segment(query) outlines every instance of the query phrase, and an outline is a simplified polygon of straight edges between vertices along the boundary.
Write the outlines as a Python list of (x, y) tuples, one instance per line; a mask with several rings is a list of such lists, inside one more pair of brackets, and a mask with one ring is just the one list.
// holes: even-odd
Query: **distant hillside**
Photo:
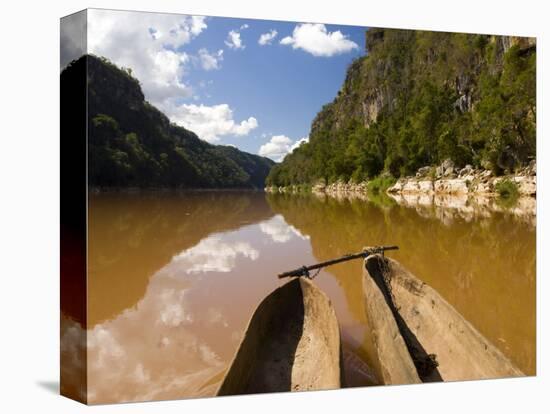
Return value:
[(309, 142), (288, 155), (282, 163), (273, 168), (267, 180), (268, 185), (282, 185), (312, 183), (321, 178), (327, 181), (344, 180), (362, 181), (386, 172), (396, 177), (412, 174), (420, 167), (438, 164), (450, 157), (458, 167), (468, 164), (493, 170), (497, 175), (529, 163), (536, 153), (536, 47), (534, 38), (446, 33), (372, 28), (366, 32), (367, 55), (356, 60), (349, 66), (344, 84), (334, 101), (324, 106), (312, 123)]
[(201, 188), (263, 188), (265, 179), (274, 163), (270, 159), (243, 152), (231, 147), (210, 144), (198, 138), (196, 134), (170, 122), (166, 116), (145, 100), (138, 80), (132, 77), (128, 71), (119, 68), (105, 59), (87, 55), (68, 65), (61, 74), (62, 95), (69, 98), (62, 100), (62, 114), (65, 105), (66, 113), (70, 113), (71, 96), (79, 100), (78, 79), (87, 69), (88, 81), (88, 149), (89, 185), (93, 187), (144, 187)]

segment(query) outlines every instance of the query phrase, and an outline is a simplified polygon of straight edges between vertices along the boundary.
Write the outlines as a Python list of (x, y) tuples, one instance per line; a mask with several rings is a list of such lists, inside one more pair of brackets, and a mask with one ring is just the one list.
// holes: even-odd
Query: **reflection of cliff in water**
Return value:
[(265, 200), (263, 193), (249, 192), (220, 191), (216, 192), (155, 193), (120, 193), (90, 194), (89, 205), (89, 268), (88, 287), (89, 291), (88, 322), (90, 328), (97, 323), (113, 317), (122, 311), (135, 305), (144, 294), (151, 275), (170, 261), (174, 255), (196, 244), (211, 233), (235, 229), (245, 224), (250, 224), (270, 218), (273, 214)]
[[(419, 214), (418, 209), (399, 206), (380, 208), (366, 201), (279, 194), (268, 194), (268, 200), (274, 211), (283, 215), (285, 220), (304, 234), (309, 236), (314, 255), (320, 261), (359, 250), (366, 245), (397, 244), (401, 250), (390, 254), (407, 268), (433, 287), (490, 340), (494, 343), (528, 375), (535, 373), (535, 305), (536, 245), (535, 228), (518, 220), (514, 215), (498, 211), (484, 217), (472, 217), (469, 221), (457, 215), (443, 220), (436, 214)], [(360, 267), (357, 262), (327, 268), (344, 290), (352, 312), (358, 319), (363, 310), (360, 282)]]
[(390, 194), (389, 196), (400, 205), (416, 209), (417, 213), (423, 216), (438, 218), (445, 224), (449, 224), (456, 220), (463, 220), (469, 222), (473, 220), (484, 218), (490, 218), (497, 213), (503, 213), (520, 222), (536, 227), (536, 197), (519, 197), (513, 198), (491, 197), (482, 195), (475, 197), (464, 194), (443, 195), (425, 194)]

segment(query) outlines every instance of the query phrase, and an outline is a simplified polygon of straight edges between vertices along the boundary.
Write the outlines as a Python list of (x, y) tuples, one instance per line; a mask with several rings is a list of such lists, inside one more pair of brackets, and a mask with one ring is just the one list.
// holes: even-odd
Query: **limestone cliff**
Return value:
[(360, 183), (385, 171), (396, 177), (414, 174), (421, 166), (438, 165), (445, 159), (451, 159), (459, 167), (470, 164), (477, 168), (491, 169), (495, 175), (507, 174), (525, 166), (536, 157), (536, 40), (532, 38), (372, 28), (366, 31), (366, 54), (350, 63), (343, 85), (333, 101), (323, 106), (312, 122), (309, 142), (288, 155), (281, 164), (273, 167), (266, 184), (281, 186), (305, 183), (313, 184), (321, 179), (326, 182), (353, 180)]

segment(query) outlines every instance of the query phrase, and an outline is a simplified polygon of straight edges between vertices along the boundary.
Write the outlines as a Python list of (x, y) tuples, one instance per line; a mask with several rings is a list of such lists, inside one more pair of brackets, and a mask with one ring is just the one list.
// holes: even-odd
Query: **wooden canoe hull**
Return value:
[(294, 278), (267, 296), (260, 304), (254, 313), (245, 332), (244, 337), (230, 366), (218, 390), (216, 395), (228, 395), (292, 391), (315, 390), (340, 388), (342, 375), (342, 354), (339, 327), (334, 310), (327, 296), (309, 280), (304, 278)]
[(393, 385), (421, 383), (418, 373), (395, 319), (393, 313), (384, 296), (384, 292), (377, 284), (375, 279), (371, 277), (365, 270), (363, 274), (363, 292), (365, 300), (365, 309), (371, 330), (372, 339), (377, 353), (379, 364), (378, 364), (380, 379), (384, 385)]
[(394, 315), (397, 326), (404, 340), (422, 381), (453, 381), (523, 376), (524, 375), (507, 357), (468, 322), (463, 316), (432, 288), (418, 279), (395, 260), (377, 255), (373, 255), (366, 260), (364, 266), (364, 278), (375, 282), (370, 286), (377, 286)]

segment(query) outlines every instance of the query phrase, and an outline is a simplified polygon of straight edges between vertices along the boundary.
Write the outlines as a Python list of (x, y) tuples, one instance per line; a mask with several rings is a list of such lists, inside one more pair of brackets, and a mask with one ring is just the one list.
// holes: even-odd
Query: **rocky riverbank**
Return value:
[(498, 184), (507, 180), (515, 185), (518, 195), (536, 197), (536, 165), (534, 161), (528, 166), (510, 175), (495, 177), (490, 170), (474, 169), (470, 164), (461, 169), (455, 168), (451, 160), (447, 160), (437, 167), (426, 167), (420, 168), (414, 177), (406, 177), (400, 179), (386, 191), (390, 194), (448, 194), (498, 196)]
[[(459, 169), (454, 167), (450, 161), (446, 161), (437, 167), (424, 167), (418, 170), (415, 176), (402, 178), (387, 189), (387, 194), (396, 204), (415, 209), (422, 215), (435, 216), (446, 223), (458, 218), (469, 221), (475, 218), (487, 217), (496, 212), (506, 212), (523, 221), (533, 225), (536, 225), (536, 166), (535, 162), (513, 174), (496, 177), (489, 170), (475, 169), (469, 166)], [(329, 197), (342, 200), (349, 199), (369, 200), (368, 182), (356, 183), (339, 181), (328, 185), (319, 183), (311, 187), (299, 186), (277, 187), (267, 187), (266, 192), (299, 193), (309, 191), (320, 197)], [(499, 197), (498, 184), (505, 181), (512, 183), (517, 192), (514, 197), (506, 198)]]
[[(512, 174), (495, 177), (490, 170), (476, 169), (469, 165), (462, 168), (456, 168), (450, 160), (446, 160), (439, 167), (423, 167), (418, 170), (415, 176), (401, 178), (386, 190), (390, 196), (403, 195), (458, 195), (491, 197), (499, 195), (499, 183), (508, 182), (517, 190), (517, 195), (521, 197), (536, 197), (536, 161)], [(321, 182), (316, 184), (310, 188), (297, 185), (282, 187), (266, 187), (266, 192), (297, 193), (310, 190), (314, 193), (327, 195), (342, 198), (361, 197), (367, 194), (369, 183), (365, 181), (360, 183), (338, 181), (327, 185)]]

